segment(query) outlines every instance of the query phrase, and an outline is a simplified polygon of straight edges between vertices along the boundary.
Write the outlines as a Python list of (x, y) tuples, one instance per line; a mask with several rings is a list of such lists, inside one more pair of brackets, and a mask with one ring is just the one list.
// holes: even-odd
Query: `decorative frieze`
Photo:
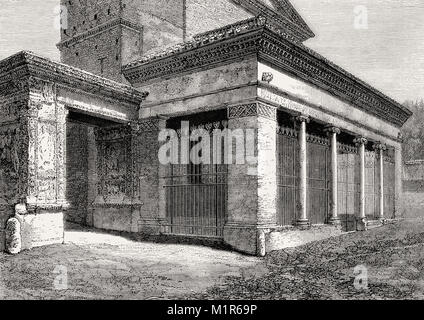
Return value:
[(246, 104), (228, 107), (228, 119), (247, 117), (256, 116), (267, 118), (276, 121), (277, 117), (277, 109), (274, 107), (268, 106), (264, 104), (260, 103), (249, 103), (251, 104)]
[(156, 132), (160, 130), (160, 122), (165, 120), (163, 120), (158, 118), (153, 118), (155, 119), (143, 119), (135, 121), (130, 122), (131, 129), (133, 130), (133, 133), (148, 132)]
[(123, 71), (127, 79), (132, 82), (143, 82), (153, 79), (173, 75), (222, 62), (246, 56), (254, 53), (259, 55), (260, 60), (264, 60), (281, 69), (290, 71), (302, 79), (369, 113), (399, 126), (403, 125), (412, 114), (408, 109), (357, 78), (300, 43), (294, 43), (275, 32), (264, 19), (261, 17), (226, 27), (226, 32), (219, 31), (219, 35), (211, 36), (211, 33), (205, 34), (190, 43), (186, 43), (140, 60), (125, 66)]
[(339, 142), (337, 146), (340, 153), (349, 154), (354, 154), (358, 153), (358, 148), (354, 145), (344, 144)]
[(298, 133), (294, 128), (282, 127), (277, 127), (277, 134), (286, 136), (296, 138), (298, 137)]
[(327, 145), (327, 147), (330, 143), (328, 139), (328, 138), (311, 134), (307, 134), (307, 142), (310, 143), (314, 144)]

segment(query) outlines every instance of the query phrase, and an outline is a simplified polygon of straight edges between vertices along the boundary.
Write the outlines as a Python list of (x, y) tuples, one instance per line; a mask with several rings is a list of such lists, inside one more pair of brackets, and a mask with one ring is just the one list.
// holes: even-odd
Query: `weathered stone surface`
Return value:
[(13, 217), (7, 221), (6, 226), (6, 232), (5, 236), (6, 240), (6, 251), (11, 254), (19, 254), (22, 248), (21, 233), (21, 227), (20, 222), (17, 218)]
[(301, 246), (311, 242), (322, 240), (327, 238), (339, 236), (343, 234), (342, 230), (334, 226), (329, 225), (325, 226), (313, 226), (306, 230), (302, 230), (295, 228), (283, 230), (276, 230), (271, 232), (266, 235), (266, 253), (287, 248), (293, 248)]

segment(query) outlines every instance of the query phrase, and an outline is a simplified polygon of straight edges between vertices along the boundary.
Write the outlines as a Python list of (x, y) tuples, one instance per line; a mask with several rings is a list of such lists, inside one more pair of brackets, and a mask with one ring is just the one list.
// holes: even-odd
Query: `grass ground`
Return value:
[[(309, 244), (298, 248), (274, 252), (262, 259), (200, 246), (136, 242), (120, 236), (94, 232), (90, 230), (73, 230), (66, 233), (67, 244), (33, 249), (16, 256), (0, 254), (0, 298), (11, 299), (230, 299), (424, 299), (424, 221), (406, 221), (361, 233), (353, 233)], [(362, 288), (355, 288), (355, 269), (359, 266), (362, 277), (367, 275), (368, 283), (362, 282)], [(67, 287), (62, 286), (66, 277)]]

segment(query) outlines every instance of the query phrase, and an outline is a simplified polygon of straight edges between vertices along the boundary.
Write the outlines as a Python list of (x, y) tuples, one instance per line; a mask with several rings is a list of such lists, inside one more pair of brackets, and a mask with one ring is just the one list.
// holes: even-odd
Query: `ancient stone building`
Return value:
[[(16, 214), (21, 224), (22, 245), (23, 249), (63, 241), (64, 219), (104, 229), (156, 235), (171, 235), (206, 238), (222, 241), (243, 252), (258, 254), (311, 239), (319, 239), (321, 233), (335, 233), (350, 230), (364, 230), (369, 226), (397, 216), (402, 183), (402, 169), (400, 128), (411, 115), (409, 110), (305, 46), (303, 42), (315, 35), (287, 0), (139, 0), (61, 0), (68, 13), (66, 28), (61, 29), (61, 64), (28, 52), (21, 52), (0, 62), (0, 222), (3, 230), (8, 219)], [(167, 144), (176, 146), (167, 156), (178, 161), (170, 163), (161, 161), (161, 150)], [(194, 162), (190, 156), (196, 142), (202, 143), (201, 162)], [(0, 244), (4, 246), (4, 229), (1, 233)]]

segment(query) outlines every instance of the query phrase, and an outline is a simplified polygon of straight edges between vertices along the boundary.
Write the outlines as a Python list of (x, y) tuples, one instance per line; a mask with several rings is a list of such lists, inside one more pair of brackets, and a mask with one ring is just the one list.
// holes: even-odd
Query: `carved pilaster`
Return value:
[(56, 107), (57, 130), (56, 141), (56, 157), (57, 189), (57, 201), (62, 204), (66, 204), (66, 168), (65, 164), (66, 154), (66, 119), (68, 115), (69, 111), (62, 105), (57, 104)]
[(38, 115), (41, 105), (31, 101), (29, 104), (29, 107), (26, 113), (24, 122), (25, 130), (25, 134), (20, 137), (24, 140), (22, 145), (26, 146), (28, 154), (27, 161), (27, 179), (22, 183), (26, 183), (27, 185), (26, 191), (27, 203), (32, 205), (36, 204), (37, 200), (37, 152), (38, 130)]

